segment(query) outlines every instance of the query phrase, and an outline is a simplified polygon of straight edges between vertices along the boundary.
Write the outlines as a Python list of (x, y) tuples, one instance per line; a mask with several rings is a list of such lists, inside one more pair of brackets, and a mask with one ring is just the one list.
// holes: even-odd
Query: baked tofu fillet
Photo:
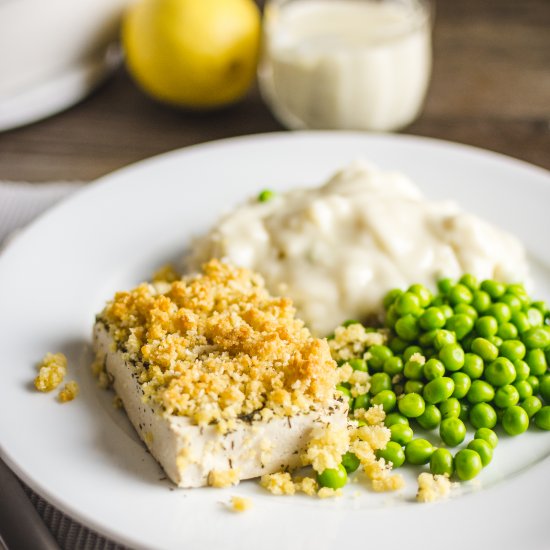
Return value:
[(262, 279), (250, 271), (213, 261), (204, 266), (204, 273), (181, 280), (141, 285), (132, 291), (118, 293), (98, 317), (94, 330), (97, 372), (111, 382), (137, 432), (173, 482), (182, 487), (227, 486), (242, 480), (301, 466), (301, 455), (310, 439), (313, 428), (320, 423), (332, 423), (342, 427), (346, 426), (347, 402), (335, 396), (336, 368), (326, 341), (314, 338), (294, 315), (295, 311), (288, 299), (271, 297), (264, 288)]

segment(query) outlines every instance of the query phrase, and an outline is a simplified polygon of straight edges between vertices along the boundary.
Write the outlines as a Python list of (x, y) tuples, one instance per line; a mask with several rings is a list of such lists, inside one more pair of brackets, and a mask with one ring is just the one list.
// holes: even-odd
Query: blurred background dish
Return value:
[(43, 118), (69, 107), (87, 95), (108, 74), (119, 64), (120, 57), (114, 44), (117, 40), (120, 17), (129, 0), (9, 0), (0, 0), (0, 130), (17, 127)]
[(259, 72), (260, 89), (264, 98), (280, 122), (292, 129), (351, 129), (381, 131), (395, 131), (411, 123), (417, 116), (423, 104), (431, 72), (431, 44), (430, 3), (423, 0), (269, 0), (266, 5), (264, 24), (264, 53)]

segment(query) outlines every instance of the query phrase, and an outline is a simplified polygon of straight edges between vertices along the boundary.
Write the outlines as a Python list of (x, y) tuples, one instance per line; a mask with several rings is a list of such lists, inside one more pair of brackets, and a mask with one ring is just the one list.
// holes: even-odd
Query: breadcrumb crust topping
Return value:
[(310, 411), (327, 404), (333, 397), (336, 380), (336, 367), (326, 340), (314, 338), (300, 320), (295, 318), (295, 310), (289, 299), (269, 296), (261, 277), (247, 270), (214, 260), (204, 265), (202, 274), (170, 282), (157, 280), (156, 284), (143, 284), (128, 292), (118, 292), (97, 319), (107, 326), (118, 347), (135, 366), (136, 374), (146, 397), (161, 406), (166, 415), (189, 416), (200, 426), (216, 422), (222, 431), (230, 430), (238, 418), (256, 414), (258, 419), (274, 415), (289, 416)]
[(62, 353), (47, 353), (38, 366), (39, 373), (35, 379), (34, 384), (37, 390), (43, 392), (48, 392), (58, 387), (62, 382), (66, 374), (67, 368), (67, 357)]

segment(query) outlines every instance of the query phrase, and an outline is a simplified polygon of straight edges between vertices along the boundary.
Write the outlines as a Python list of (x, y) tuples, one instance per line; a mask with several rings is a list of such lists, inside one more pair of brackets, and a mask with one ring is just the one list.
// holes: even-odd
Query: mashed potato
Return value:
[(382, 172), (363, 163), (354, 163), (338, 173), (320, 188), (300, 189), (277, 195), (265, 202), (252, 199), (224, 217), (208, 234), (196, 241), (186, 261), (186, 267), (194, 271), (211, 258), (221, 258), (261, 273), (271, 294), (290, 296), (298, 310), (298, 314), (316, 334), (326, 335), (347, 318), (362, 319), (380, 310), (383, 295), (391, 288), (408, 286), (414, 282), (433, 287), (436, 279), (443, 276), (456, 277), (468, 272), (482, 279), (491, 278), (508, 282), (525, 280), (527, 273), (525, 254), (519, 241), (475, 216), (465, 213), (454, 202), (433, 202), (425, 200), (410, 180), (399, 174)]

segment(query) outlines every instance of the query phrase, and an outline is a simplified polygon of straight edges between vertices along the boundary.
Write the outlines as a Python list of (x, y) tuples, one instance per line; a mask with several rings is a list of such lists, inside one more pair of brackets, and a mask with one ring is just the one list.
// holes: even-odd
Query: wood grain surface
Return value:
[[(435, 137), (491, 149), (550, 169), (550, 0), (437, 0), (434, 30), (434, 68), (432, 81), (424, 112), (404, 133)], [(224, 137), (282, 130), (261, 100), (256, 87), (240, 105), (213, 113), (199, 114), (178, 111), (153, 102), (137, 89), (122, 67), (111, 79), (78, 105), (45, 121), (0, 134), (0, 179), (23, 180), (38, 182), (53, 180), (90, 180), (133, 162), (168, 150)]]

